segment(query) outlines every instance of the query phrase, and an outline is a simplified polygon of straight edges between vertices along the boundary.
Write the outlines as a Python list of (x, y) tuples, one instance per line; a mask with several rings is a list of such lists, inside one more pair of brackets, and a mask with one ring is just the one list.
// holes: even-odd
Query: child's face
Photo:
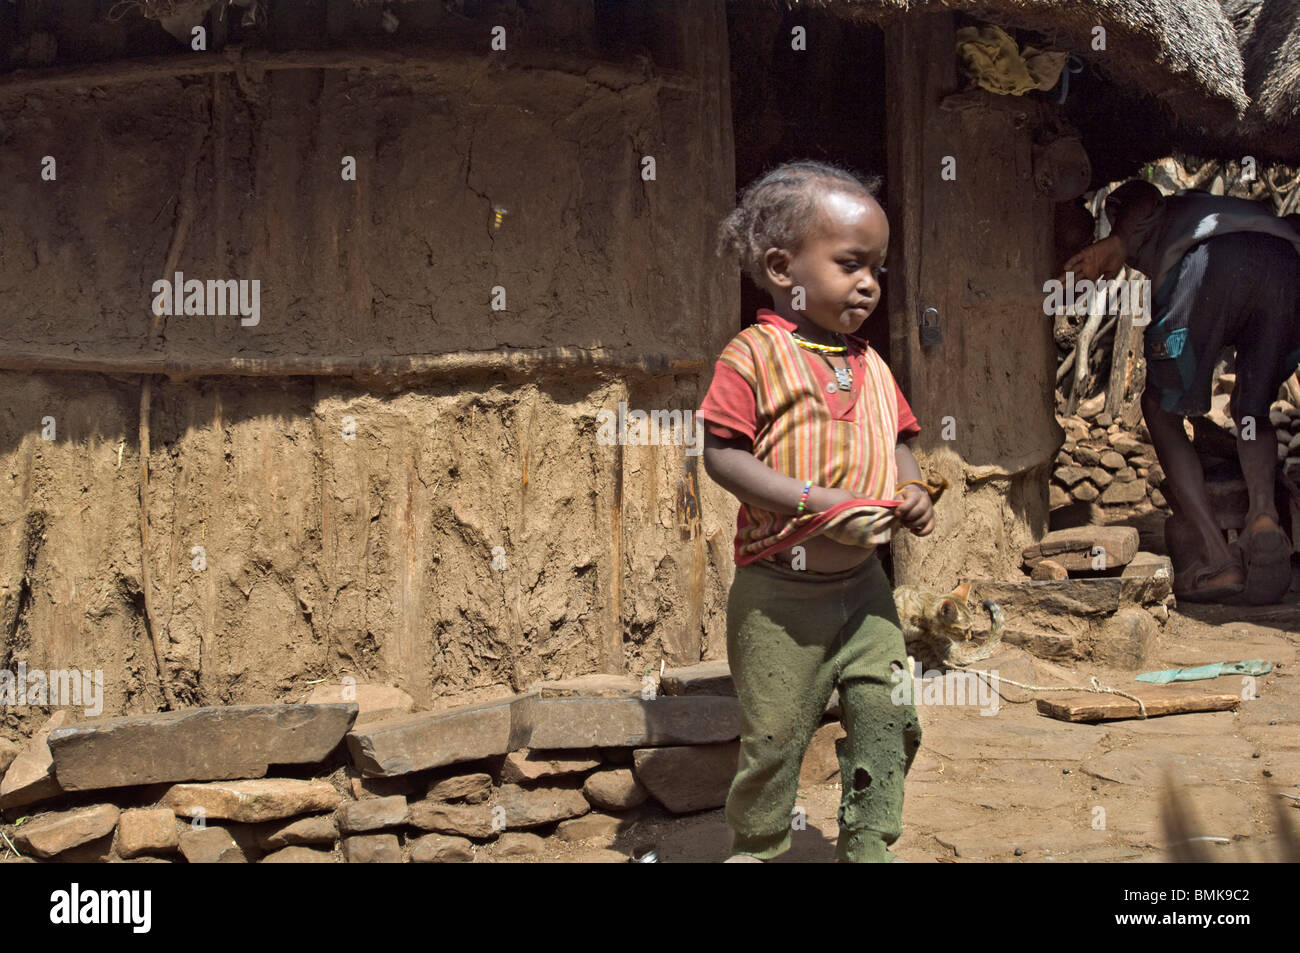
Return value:
[(797, 305), (794, 295), (796, 287), (804, 288), (803, 308), (791, 310), (825, 330), (849, 334), (856, 332), (879, 304), (881, 293), (878, 277), (887, 251), (889, 228), (884, 210), (870, 196), (840, 191), (822, 193), (819, 227), (814, 227), (797, 253), (791, 254), (779, 249), (770, 249), (766, 261), (769, 281), (779, 304)]

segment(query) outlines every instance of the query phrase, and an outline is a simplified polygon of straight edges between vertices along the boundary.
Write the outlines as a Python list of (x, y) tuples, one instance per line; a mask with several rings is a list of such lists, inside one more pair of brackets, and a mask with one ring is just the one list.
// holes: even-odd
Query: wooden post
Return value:
[(1127, 393), (1131, 373), (1133, 357), (1133, 314), (1127, 311), (1120, 314), (1113, 342), (1111, 367), (1104, 408), (1104, 413), (1117, 417)]
[[(616, 441), (613, 447), (612, 484), (610, 499), (610, 541), (608, 578), (610, 603), (601, 656), (601, 672), (613, 674), (623, 674), (623, 643), (622, 592), (624, 553), (623, 502), (624, 486), (624, 446), (616, 435)], [(614, 388), (614, 412), (617, 418), (619, 402), (628, 400), (627, 384), (621, 383)]]
[[(1020, 550), (1047, 529), (1047, 471), (1062, 436), (1054, 418), (1055, 348), (1039, 289), (1052, 270), (1052, 203), (1035, 191), (1032, 161), (1033, 130), (1043, 119), (1040, 107), (1009, 97), (975, 93), (979, 108), (945, 108), (945, 100), (962, 85), (956, 73), (954, 17), (948, 12), (903, 17), (885, 27), (887, 143), (886, 197), (891, 226), (889, 287), (892, 369), (921, 426), (917, 456), (923, 470), (944, 475), (954, 488), (937, 506), (935, 533), (922, 539), (902, 530), (893, 539), (895, 583), (950, 587), (973, 572), (998, 576), (1020, 570)], [(936, 309), (940, 341), (921, 347), (917, 321), (928, 308)]]

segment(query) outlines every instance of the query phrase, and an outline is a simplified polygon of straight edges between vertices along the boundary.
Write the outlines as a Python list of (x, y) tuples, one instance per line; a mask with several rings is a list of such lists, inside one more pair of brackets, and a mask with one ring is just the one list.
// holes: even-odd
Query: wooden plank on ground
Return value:
[[(1040, 714), (1060, 720), (1074, 722), (1092, 722), (1139, 718), (1139, 707), (1133, 700), (1117, 695), (1086, 692), (1054, 694), (1037, 700), (1037, 709)], [(1139, 686), (1123, 686), (1123, 690), (1142, 700), (1148, 717), (1197, 712), (1235, 710), (1241, 700), (1240, 695), (1227, 693), (1208, 693), (1187, 687), (1168, 685), (1143, 685)]]

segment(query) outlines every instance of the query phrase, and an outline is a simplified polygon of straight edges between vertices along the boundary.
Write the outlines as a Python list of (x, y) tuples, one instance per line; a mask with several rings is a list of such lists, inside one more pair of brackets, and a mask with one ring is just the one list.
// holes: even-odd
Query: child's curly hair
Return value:
[(738, 206), (720, 223), (716, 253), (738, 259), (744, 272), (761, 285), (764, 271), (763, 257), (768, 248), (777, 247), (797, 251), (807, 234), (809, 226), (817, 213), (818, 192), (834, 190), (860, 193), (875, 198), (882, 184), (879, 176), (863, 176), (834, 164), (813, 160), (801, 160), (782, 164), (748, 185), (741, 194)]

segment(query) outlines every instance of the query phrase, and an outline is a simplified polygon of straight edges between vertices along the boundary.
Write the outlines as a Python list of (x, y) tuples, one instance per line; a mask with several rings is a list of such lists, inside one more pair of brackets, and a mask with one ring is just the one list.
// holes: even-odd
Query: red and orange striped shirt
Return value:
[(848, 358), (853, 368), (853, 390), (847, 395), (840, 391), (826, 362), (797, 345), (792, 335), (797, 326), (769, 309), (758, 309), (758, 323), (740, 332), (722, 349), (711, 385), (697, 414), (717, 436), (743, 435), (751, 440), (755, 457), (780, 473), (821, 486), (846, 488), (861, 494), (862, 499), (843, 503), (825, 512), (798, 516), (772, 513), (742, 502), (737, 520), (735, 560), (738, 567), (767, 557), (812, 536), (822, 535), (850, 545), (872, 546), (890, 540), (897, 471), (894, 453), (898, 439), (918, 435), (920, 428), (883, 358), (860, 337), (850, 334)]

